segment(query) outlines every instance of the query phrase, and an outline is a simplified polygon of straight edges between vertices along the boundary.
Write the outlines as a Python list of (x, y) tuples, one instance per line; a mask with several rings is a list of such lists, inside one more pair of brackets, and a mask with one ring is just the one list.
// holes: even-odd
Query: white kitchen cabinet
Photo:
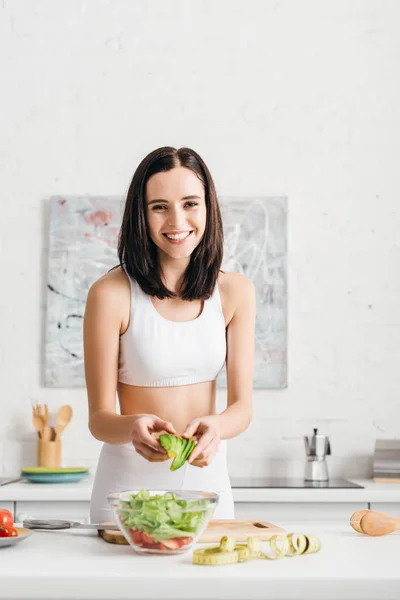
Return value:
[(59, 501), (17, 501), (15, 509), (15, 520), (20, 523), (25, 519), (64, 519), (78, 521), (82, 523), (89, 523), (89, 502)]
[(322, 521), (343, 521), (348, 522), (352, 514), (357, 510), (368, 509), (368, 503), (326, 502), (306, 502), (302, 503), (280, 502), (235, 502), (235, 517), (242, 519), (258, 519), (271, 522), (278, 525), (282, 522), (287, 521), (315, 521), (313, 522)]
[(384, 512), (395, 517), (400, 518), (400, 502), (394, 503), (386, 503), (374, 502), (370, 504), (370, 509), (382, 512)]

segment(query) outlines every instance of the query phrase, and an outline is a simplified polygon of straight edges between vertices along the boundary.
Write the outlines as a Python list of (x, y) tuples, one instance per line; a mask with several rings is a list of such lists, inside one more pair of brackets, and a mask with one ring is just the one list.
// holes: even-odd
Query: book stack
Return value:
[(375, 482), (392, 483), (400, 483), (400, 440), (376, 440), (373, 462), (373, 479)]

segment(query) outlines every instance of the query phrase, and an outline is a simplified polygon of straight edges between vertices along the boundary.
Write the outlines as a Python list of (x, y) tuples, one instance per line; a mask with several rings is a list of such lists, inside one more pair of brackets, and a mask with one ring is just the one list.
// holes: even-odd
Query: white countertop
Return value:
[(305, 528), (305, 524), (282, 523), (287, 532), (301, 532), (318, 536), (322, 545), (320, 553), (271, 561), (255, 560), (230, 566), (208, 567), (192, 565), (192, 552), (175, 556), (138, 556), (130, 547), (107, 544), (95, 532), (71, 531), (53, 532), (33, 532), (29, 538), (12, 547), (0, 549), (0, 567), (1, 575), (0, 598), (11, 600), (43, 599), (110, 600), (142, 599), (147, 600), (227, 600), (323, 600), (398, 600), (400, 593), (400, 573), (398, 557), (400, 533), (378, 538), (367, 537), (353, 531), (349, 525), (314, 523)]
[(400, 483), (376, 483), (371, 479), (351, 479), (352, 482), (363, 486), (363, 488), (299, 488), (237, 488), (233, 489), (233, 494), (235, 502), (275, 502), (279, 503), (292, 502), (300, 503), (305, 502), (338, 503), (393, 502), (400, 502)]
[[(280, 503), (295, 502), (374, 502), (400, 502), (400, 483), (375, 483), (370, 479), (352, 479), (353, 482), (363, 485), (365, 489), (358, 488), (340, 489), (313, 489), (307, 488), (303, 489), (283, 488), (233, 488), (234, 502), (276, 502)], [(41, 501), (80, 501), (89, 502), (93, 481), (92, 476), (78, 482), (70, 483), (48, 484), (31, 483), (24, 481), (14, 483), (0, 487), (0, 501)]]

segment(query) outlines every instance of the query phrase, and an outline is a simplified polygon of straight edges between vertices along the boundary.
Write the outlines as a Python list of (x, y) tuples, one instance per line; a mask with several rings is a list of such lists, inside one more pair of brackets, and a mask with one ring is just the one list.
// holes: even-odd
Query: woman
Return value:
[[(226, 440), (238, 435), (247, 428), (251, 420), (252, 388), (254, 361), (255, 290), (251, 280), (238, 273), (225, 273), (220, 270), (223, 251), (223, 230), (214, 184), (208, 169), (199, 155), (191, 149), (164, 147), (151, 152), (138, 166), (128, 191), (118, 245), (119, 266), (97, 280), (89, 289), (84, 320), (84, 358), (89, 407), (89, 428), (94, 437), (104, 442), (100, 455), (91, 498), (91, 521), (99, 522), (112, 520), (107, 498), (110, 492), (142, 488), (165, 489), (193, 489), (218, 492), (220, 499), (213, 518), (234, 518), (233, 503), (226, 458)], [(161, 431), (198, 440), (188, 462), (174, 472), (170, 471), (168, 457), (158, 440)], [(227, 376), (227, 408), (219, 415), (216, 410), (216, 378), (226, 362)], [(120, 415), (116, 411), (116, 393), (118, 397)]]

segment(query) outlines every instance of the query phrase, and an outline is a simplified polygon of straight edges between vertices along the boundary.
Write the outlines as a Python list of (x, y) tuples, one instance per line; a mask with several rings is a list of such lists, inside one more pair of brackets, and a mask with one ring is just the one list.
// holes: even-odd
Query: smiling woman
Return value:
[[(135, 172), (127, 195), (118, 246), (120, 265), (96, 281), (88, 293), (84, 322), (85, 371), (89, 405), (89, 426), (93, 436), (104, 442), (100, 456), (92, 493), (91, 514), (92, 521), (108, 521), (112, 518), (106, 497), (112, 492), (140, 489), (199, 489), (220, 494), (216, 518), (232, 518), (234, 513), (226, 453), (226, 440), (240, 434), (250, 424), (254, 356), (255, 292), (251, 281), (239, 273), (225, 273), (220, 270), (223, 251), (223, 229), (214, 183), (207, 167), (199, 155), (191, 149), (164, 147), (156, 150), (143, 159)], [(182, 467), (174, 471), (169, 470), (168, 455), (158, 440), (162, 433), (173, 434), (183, 439), (193, 439), (196, 444)], [(225, 363), (227, 374), (227, 408), (218, 415), (216, 408), (216, 380)], [(115, 410), (116, 392), (118, 396), (120, 415)]]
[[(147, 202), (147, 218), (150, 237), (162, 252), (176, 259), (189, 257), (201, 240), (204, 234), (206, 225), (206, 208), (204, 187), (198, 177), (191, 171), (183, 167), (179, 167), (169, 171), (156, 174), (148, 182), (146, 198)], [(183, 188), (197, 192), (180, 197), (175, 195)], [(160, 199), (161, 192), (168, 199)]]
[[(177, 150), (167, 147), (154, 151), (141, 162), (134, 175), (128, 191), (119, 240), (119, 262), (125, 265), (127, 273), (137, 281), (145, 293), (163, 299), (178, 296), (185, 300), (202, 299), (211, 295), (218, 277), (223, 255), (223, 227), (214, 184), (209, 170), (198, 154), (187, 148)], [(175, 275), (171, 278), (180, 284), (179, 293), (175, 293), (165, 281), (171, 266), (176, 270), (177, 262), (168, 261), (168, 255), (173, 259), (180, 259), (180, 277)], [(171, 254), (173, 234), (186, 234), (191, 233), (177, 254)]]

